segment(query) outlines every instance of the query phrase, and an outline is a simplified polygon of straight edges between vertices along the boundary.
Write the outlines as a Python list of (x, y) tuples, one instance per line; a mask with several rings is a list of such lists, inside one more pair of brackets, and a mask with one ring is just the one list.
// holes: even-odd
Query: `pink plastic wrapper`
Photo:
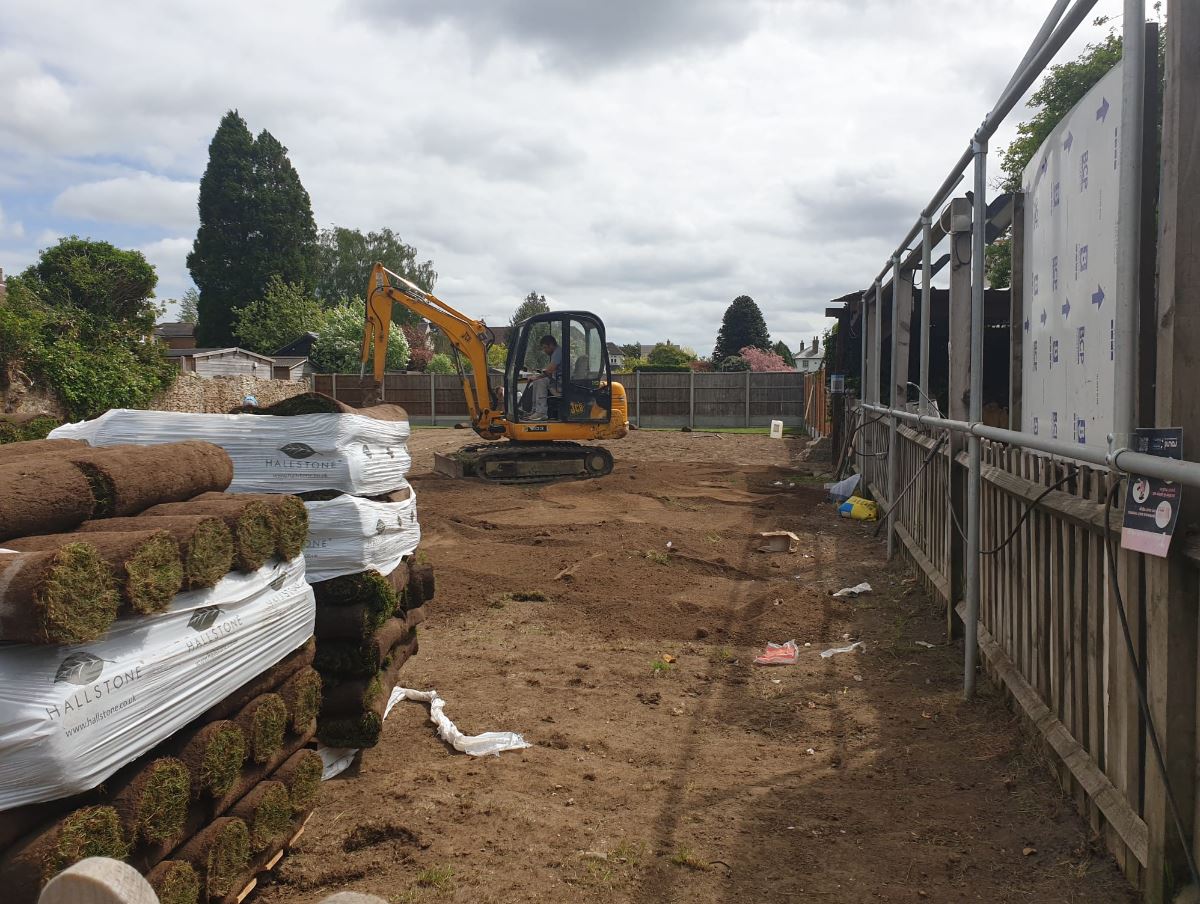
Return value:
[(753, 660), (754, 664), (763, 665), (789, 665), (794, 664), (798, 661), (799, 649), (794, 641), (790, 640), (783, 644), (768, 643), (763, 652)]

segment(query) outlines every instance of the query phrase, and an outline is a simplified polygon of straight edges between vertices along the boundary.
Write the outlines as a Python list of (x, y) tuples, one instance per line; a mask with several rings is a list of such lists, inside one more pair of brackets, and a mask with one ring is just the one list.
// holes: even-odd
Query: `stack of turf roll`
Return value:
[(313, 806), (323, 766), (319, 754), (307, 747), (315, 736), (322, 681), (313, 664), (314, 595), (303, 574), (307, 510), (294, 496), (227, 496), (234, 472), (229, 456), (218, 446), (195, 440), (146, 446), (123, 443), (98, 449), (74, 440), (55, 439), (0, 445), (0, 878), (12, 903), (33, 902), (47, 879), (85, 856), (125, 858), (147, 874), (165, 903), (196, 904), (235, 896), (291, 839)]
[[(423, 603), (433, 597), (433, 571), (413, 560), (420, 538), (415, 495), (407, 481), (409, 424), (405, 410), (389, 404), (354, 410), (322, 394), (307, 393), (271, 406), (221, 416), (114, 410), (94, 421), (60, 427), (51, 438), (82, 440), (96, 446), (125, 442), (135, 433), (151, 442), (202, 436), (228, 451), (235, 471), (227, 498), (252, 498), (263, 501), (280, 492), (303, 498), (309, 527), (304, 553), (308, 580), (315, 590), (317, 612), (315, 667), (322, 677), (324, 701), (319, 712), (317, 738), (329, 748), (374, 747), (380, 736), (385, 706), (402, 664), (417, 651), (416, 624), (424, 618)], [(181, 506), (160, 505), (153, 511), (160, 516), (177, 514)], [(219, 504), (213, 494), (186, 504)]]

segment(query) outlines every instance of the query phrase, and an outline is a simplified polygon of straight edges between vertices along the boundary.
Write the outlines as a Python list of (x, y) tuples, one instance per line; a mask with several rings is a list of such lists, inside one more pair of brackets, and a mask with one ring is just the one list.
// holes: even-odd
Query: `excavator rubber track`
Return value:
[(604, 476), (612, 472), (613, 457), (605, 448), (570, 442), (508, 442), (467, 445), (453, 454), (435, 456), (435, 471), (455, 477), (475, 477), (495, 484), (537, 484), (568, 480), (581, 480)]

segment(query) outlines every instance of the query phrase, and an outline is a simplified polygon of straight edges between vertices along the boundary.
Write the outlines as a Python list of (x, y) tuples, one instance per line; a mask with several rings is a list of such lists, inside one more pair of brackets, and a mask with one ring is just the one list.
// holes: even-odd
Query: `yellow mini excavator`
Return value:
[[(628, 434), (628, 409), (624, 387), (611, 379), (604, 324), (596, 315), (581, 311), (555, 311), (536, 315), (515, 326), (509, 337), (507, 359), (501, 383), (499, 373), (490, 374), (486, 356), (495, 336), (483, 321), (471, 319), (403, 277), (376, 263), (369, 278), (362, 355), (363, 371), (371, 357), (376, 388), (382, 386), (393, 304), (400, 304), (437, 327), (451, 345), (475, 433), (490, 442), (468, 446), (454, 456), (464, 473), (497, 483), (533, 483), (604, 476), (612, 471), (613, 459), (607, 449), (579, 442), (619, 438)], [(546, 412), (534, 411), (530, 382), (541, 379)], [(556, 347), (557, 367), (551, 367), (545, 346)]]

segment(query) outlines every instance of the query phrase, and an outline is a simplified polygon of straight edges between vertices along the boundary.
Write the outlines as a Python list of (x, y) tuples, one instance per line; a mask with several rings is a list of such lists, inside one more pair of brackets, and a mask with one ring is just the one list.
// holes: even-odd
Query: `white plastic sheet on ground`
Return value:
[(399, 502), (385, 502), (344, 495), (328, 501), (305, 502), (309, 517), (309, 535), (304, 550), (309, 581), (314, 583), (371, 569), (387, 575), (399, 565), (404, 557), (413, 553), (420, 542), (421, 536), (417, 515), (415, 493), (409, 499)]
[(124, 443), (158, 444), (193, 439), (211, 442), (225, 449), (234, 463), (234, 477), (231, 492), (296, 493), (319, 490), (332, 490), (364, 496), (379, 496), (402, 487), (411, 463), (406, 444), (410, 431), (408, 422), (390, 422), (353, 414), (313, 414), (288, 417), (184, 413), (115, 409), (93, 420), (57, 427), (50, 436), (83, 440), (96, 447)]
[(253, 573), (228, 575), (214, 587), (177, 595), (168, 610), (160, 615), (119, 619), (105, 637), (90, 644), (64, 646), (0, 644), (0, 810), (59, 798), (94, 788), (123, 766), (152, 749), (222, 699), (302, 645), (313, 633), (315, 606), (312, 589), (305, 580), (303, 557), (289, 562), (274, 560)]
[(867, 582), (862, 582), (851, 587), (843, 588), (831, 594), (834, 597), (855, 597), (872, 592), (872, 586)]
[[(439, 737), (458, 751), (473, 756), (498, 755), (502, 752), (532, 747), (519, 733), (498, 731), (485, 732), (478, 735), (468, 736), (461, 732), (444, 712), (445, 700), (434, 690), (420, 691), (397, 686), (392, 690), (384, 712), (384, 720), (398, 703), (406, 699), (430, 704), (430, 720), (437, 728)], [(358, 750), (350, 748), (329, 748), (321, 745), (318, 749), (324, 764), (323, 780), (328, 780), (339, 774), (351, 765)]]
[(857, 650), (865, 652), (866, 646), (863, 641), (856, 641), (852, 643), (841, 647), (832, 648), (824, 650), (820, 653), (821, 658), (827, 659), (839, 654), (848, 653)]

